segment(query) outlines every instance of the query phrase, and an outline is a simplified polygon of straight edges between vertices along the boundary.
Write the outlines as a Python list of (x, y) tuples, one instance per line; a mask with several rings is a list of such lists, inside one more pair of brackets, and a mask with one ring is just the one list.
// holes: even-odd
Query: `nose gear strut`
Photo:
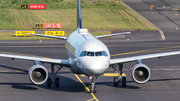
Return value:
[(91, 76), (90, 78), (89, 76), (90, 82), (89, 88), (90, 92), (91, 93), (96, 93), (95, 81), (97, 78), (98, 77)]

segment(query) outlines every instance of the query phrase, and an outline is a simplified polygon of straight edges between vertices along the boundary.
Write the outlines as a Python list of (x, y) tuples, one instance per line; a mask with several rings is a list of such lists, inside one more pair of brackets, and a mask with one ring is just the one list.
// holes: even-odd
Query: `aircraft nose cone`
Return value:
[(109, 66), (109, 63), (107, 58), (96, 58), (98, 59), (94, 58), (95, 59), (91, 58), (93, 59), (87, 59), (86, 61), (86, 65), (85, 66), (87, 70), (88, 68), (88, 72), (95, 75), (96, 74), (97, 75), (101, 75), (106, 71)]

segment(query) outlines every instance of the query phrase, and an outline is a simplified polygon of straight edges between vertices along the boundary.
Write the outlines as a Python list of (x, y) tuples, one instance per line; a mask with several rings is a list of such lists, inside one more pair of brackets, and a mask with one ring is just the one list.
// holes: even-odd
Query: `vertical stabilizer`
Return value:
[(82, 29), (81, 14), (81, 7), (80, 0), (77, 0), (77, 29)]

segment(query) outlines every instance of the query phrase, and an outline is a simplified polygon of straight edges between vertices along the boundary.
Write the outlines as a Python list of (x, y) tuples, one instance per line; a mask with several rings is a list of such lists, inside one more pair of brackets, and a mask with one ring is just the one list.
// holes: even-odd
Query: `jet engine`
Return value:
[(46, 82), (47, 78), (48, 78), (48, 74), (47, 70), (44, 66), (40, 65), (36, 65), (32, 66), (29, 70), (29, 77), (31, 82), (35, 84), (40, 85)]
[(150, 70), (146, 65), (142, 64), (136, 64), (132, 69), (131, 73), (132, 71), (132, 75), (131, 75), (133, 80), (137, 83), (140, 84), (146, 83), (149, 79), (151, 74), (150, 71)]

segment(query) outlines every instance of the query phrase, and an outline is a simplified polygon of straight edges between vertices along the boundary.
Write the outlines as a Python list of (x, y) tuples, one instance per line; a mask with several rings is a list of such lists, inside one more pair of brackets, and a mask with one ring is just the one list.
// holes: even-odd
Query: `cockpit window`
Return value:
[(80, 57), (86, 56), (86, 51), (82, 51), (80, 55)]
[(95, 52), (95, 56), (102, 56), (102, 52), (101, 51), (99, 52)]
[(93, 52), (86, 51), (82, 51), (80, 55), (80, 57), (87, 56), (108, 56), (106, 52), (105, 51)]
[(87, 52), (87, 56), (94, 56), (94, 52)]
[(104, 51), (102, 51), (103, 56), (108, 56), (106, 52)]

